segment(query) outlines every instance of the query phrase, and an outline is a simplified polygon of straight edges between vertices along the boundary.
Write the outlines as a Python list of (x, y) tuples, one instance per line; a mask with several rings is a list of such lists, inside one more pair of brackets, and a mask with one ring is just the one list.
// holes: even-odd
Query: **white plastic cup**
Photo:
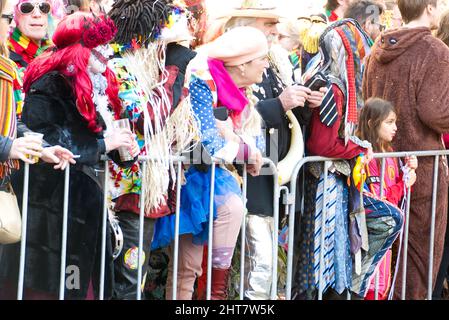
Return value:
[[(113, 121), (113, 128), (114, 130), (121, 129), (126, 129), (130, 130), (130, 126), (129, 119), (119, 119), (121, 120), (117, 120)], [(126, 147), (119, 147), (118, 150), (120, 157), (121, 161), (125, 162), (126, 161), (130, 161), (134, 159), (134, 158)]]
[[(33, 137), (37, 139), (35, 140), (40, 140), (41, 145), (41, 147), (43, 143), (43, 139), (44, 135), (40, 133), (32, 132), (25, 132), (24, 135), (24, 137)], [(33, 164), (37, 163), (39, 161), (39, 157), (38, 156), (34, 156), (27, 154), (27, 158), (33, 161)]]

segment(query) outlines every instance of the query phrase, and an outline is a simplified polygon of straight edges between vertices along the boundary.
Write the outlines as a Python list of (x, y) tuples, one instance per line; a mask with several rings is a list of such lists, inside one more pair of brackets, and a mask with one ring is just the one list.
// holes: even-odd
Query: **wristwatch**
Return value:
[(13, 19), (14, 19), (14, 15), (12, 14), (2, 14), (1, 17), (8, 20), (8, 22), (10, 25)]

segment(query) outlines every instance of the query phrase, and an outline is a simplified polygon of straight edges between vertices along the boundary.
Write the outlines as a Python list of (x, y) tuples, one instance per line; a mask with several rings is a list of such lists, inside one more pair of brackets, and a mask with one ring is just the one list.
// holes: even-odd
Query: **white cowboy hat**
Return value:
[(237, 17), (247, 17), (264, 18), (268, 18), (279, 19), (285, 17), (279, 12), (275, 3), (273, 0), (244, 0), (239, 8), (235, 8), (216, 17), (217, 19), (221, 18), (230, 17), (228, 18)]

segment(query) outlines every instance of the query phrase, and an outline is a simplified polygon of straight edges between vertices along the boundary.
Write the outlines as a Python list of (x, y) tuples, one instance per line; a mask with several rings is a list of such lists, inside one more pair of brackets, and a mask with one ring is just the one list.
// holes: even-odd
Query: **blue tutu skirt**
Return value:
[[(189, 234), (193, 234), (193, 242), (199, 245), (204, 244), (208, 241), (209, 221), (209, 204), (211, 181), (211, 170), (205, 173), (198, 170), (192, 166), (186, 173), (186, 183), (181, 189), (180, 228), (180, 235)], [(215, 173), (214, 208), (213, 216), (215, 220), (217, 213), (217, 208), (223, 205), (230, 196), (234, 194), (241, 197), (241, 190), (235, 178), (227, 170), (217, 167)], [(174, 214), (157, 219), (153, 239), (151, 246), (151, 250), (167, 246), (174, 240), (175, 232), (175, 214)]]

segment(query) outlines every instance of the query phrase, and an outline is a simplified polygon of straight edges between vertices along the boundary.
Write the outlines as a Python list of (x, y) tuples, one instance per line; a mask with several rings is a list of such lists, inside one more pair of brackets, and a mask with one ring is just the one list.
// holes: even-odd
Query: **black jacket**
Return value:
[[(289, 127), (289, 122), (281, 103), (279, 97), (283, 89), (280, 81), (275, 74), (272, 68), (268, 68), (266, 74), (264, 75), (262, 83), (258, 84), (259, 90), (255, 90), (254, 93), (260, 101), (256, 106), (264, 121), (266, 144), (266, 153), (265, 157), (281, 160), (286, 156), (289, 150), (291, 138), (291, 131)], [(263, 175), (256, 177), (248, 175), (247, 196), (248, 200), (247, 205), (248, 212), (268, 216), (273, 216), (273, 175)], [(301, 126), (307, 125), (311, 117), (311, 110), (307, 107), (299, 107), (292, 110), (299, 122)], [(277, 131), (278, 139), (273, 139), (273, 129)]]
[[(81, 156), (70, 170), (70, 180), (67, 265), (79, 267), (80, 281), (80, 290), (66, 290), (66, 298), (71, 299), (85, 299), (90, 279), (96, 288), (98, 284), (101, 238), (103, 195), (99, 185), (84, 172), (99, 164), (101, 155), (106, 151), (102, 133), (94, 133), (87, 128), (87, 123), (81, 116), (76, 108), (70, 81), (55, 71), (43, 76), (32, 85), (26, 96), (22, 117), (23, 122), (32, 130), (44, 134), (44, 139), (52, 145), (60, 145)], [(54, 169), (48, 164), (30, 165), (30, 179), (29, 188), (26, 265), (25, 270), (25, 287), (57, 295), (59, 291), (60, 259), (62, 232), (64, 177), (64, 172)], [(15, 284), (18, 268), (19, 244), (5, 246), (0, 261), (0, 275)], [(113, 279), (111, 247), (108, 239), (106, 259), (106, 279), (105, 298), (111, 295)], [(20, 174), (13, 175), (13, 185), (21, 204), (22, 178)], [(109, 155), (114, 159), (118, 159), (118, 152), (113, 152)], [(100, 124), (103, 119), (98, 115)], [(120, 165), (130, 165), (132, 162)]]

